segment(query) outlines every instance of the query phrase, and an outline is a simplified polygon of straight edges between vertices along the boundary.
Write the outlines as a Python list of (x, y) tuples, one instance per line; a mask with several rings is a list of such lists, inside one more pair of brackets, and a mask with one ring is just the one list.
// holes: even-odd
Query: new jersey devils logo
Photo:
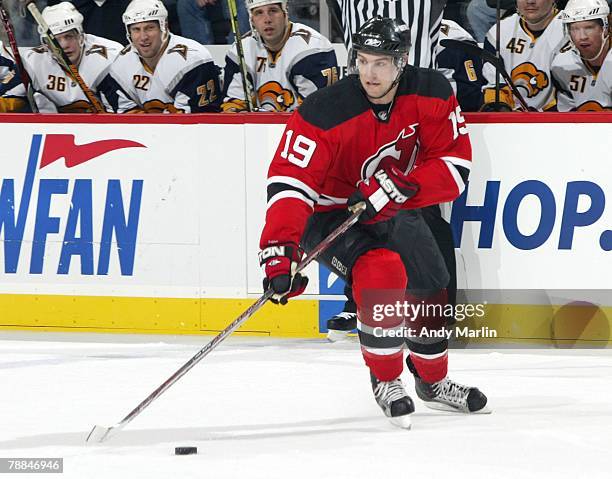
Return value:
[(415, 141), (411, 139), (416, 133), (416, 129), (419, 123), (414, 123), (403, 129), (399, 133), (396, 139), (380, 147), (376, 153), (365, 160), (361, 168), (361, 179), (364, 180), (372, 176), (377, 169), (380, 162), (386, 158), (390, 158), (399, 162), (406, 155), (411, 155), (405, 170), (406, 173), (412, 169), (416, 156), (418, 146), (414, 147), (409, 151), (411, 145), (415, 145)]
[(526, 90), (528, 98), (532, 98), (549, 86), (549, 78), (546, 73), (536, 68), (536, 66), (529, 62), (526, 62), (519, 65), (512, 70), (511, 77), (518, 88), (522, 88)]

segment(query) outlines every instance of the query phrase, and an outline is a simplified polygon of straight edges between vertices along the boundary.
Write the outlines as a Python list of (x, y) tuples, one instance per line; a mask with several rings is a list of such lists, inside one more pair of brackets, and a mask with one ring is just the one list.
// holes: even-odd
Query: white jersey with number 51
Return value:
[(572, 48), (562, 53), (555, 58), (551, 68), (554, 81), (557, 88), (557, 107), (559, 111), (599, 111), (612, 109), (612, 50), (609, 51), (598, 73), (587, 65), (581, 58), (578, 52)]

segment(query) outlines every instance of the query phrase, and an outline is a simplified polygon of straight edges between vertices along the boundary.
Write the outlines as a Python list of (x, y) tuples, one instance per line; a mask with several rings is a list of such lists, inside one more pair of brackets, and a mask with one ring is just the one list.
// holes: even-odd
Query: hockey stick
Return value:
[[(501, 28), (501, 17), (500, 0), (496, 0), (496, 47), (495, 45), (496, 52), (496, 58), (499, 65), (500, 61), (500, 56), (501, 46), (500, 48), (501, 34), (500, 30)], [(495, 85), (495, 101), (498, 105), (500, 102), (500, 90), (501, 90), (499, 78), (500, 76), (500, 69), (496, 64)]]
[(253, 112), (255, 109), (253, 104), (252, 91), (251, 85), (248, 81), (248, 74), (241, 37), (241, 33), (239, 28), (238, 19), (236, 0), (227, 0), (230, 13), (230, 22), (235, 38), (236, 45), (239, 64), (239, 68), (243, 86), (243, 91), (245, 96), (245, 100), (248, 112)]
[[(342, 25), (341, 21), (339, 17), (339, 12), (341, 12), (338, 4), (336, 0), (326, 0), (327, 5), (332, 17), (344, 40), (344, 29)], [(329, 40), (331, 41), (331, 37)]]
[(42, 34), (47, 44), (55, 58), (71, 77), (79, 86), (93, 107), (96, 113), (104, 113), (105, 109), (100, 101), (94, 94), (81, 77), (76, 66), (71, 62), (47, 24), (34, 2), (28, 4), (28, 9), (43, 32)]
[[(87, 436), (86, 441), (100, 443), (109, 438), (113, 434), (122, 429), (164, 392), (168, 389), (212, 351), (243, 323), (259, 310), (274, 294), (273, 289), (268, 289), (263, 295), (203, 348), (199, 351), (179, 369), (146, 398), (119, 422), (111, 426), (105, 426), (95, 425)], [(296, 273), (305, 269), (309, 264), (320, 256), (333, 242), (337, 238), (345, 232), (355, 224), (366, 207), (363, 201), (351, 207), (351, 215), (315, 247), (309, 255), (300, 262), (296, 269)]]
[(31, 85), (31, 80), (25, 68), (19, 52), (14, 32), (14, 28), (10, 19), (10, 16), (0, 0), (0, 18), (8, 37), (9, 43), (22, 83), (25, 87), (27, 99), (32, 112), (38, 112), (38, 109), (34, 99), (33, 92)]
[(505, 69), (502, 60), (495, 55), (473, 43), (460, 40), (447, 39), (440, 42), (443, 46), (459, 48), (470, 54), (477, 56), (483, 59), (483, 61), (490, 63), (497, 68), (499, 72), (504, 79), (521, 106), (525, 111), (529, 111), (529, 108), (524, 98)]

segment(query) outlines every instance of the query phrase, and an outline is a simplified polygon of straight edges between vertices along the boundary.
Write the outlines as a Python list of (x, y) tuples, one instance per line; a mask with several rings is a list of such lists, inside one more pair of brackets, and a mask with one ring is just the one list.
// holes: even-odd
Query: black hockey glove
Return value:
[(270, 299), (273, 303), (278, 304), (285, 305), (289, 298), (296, 296), (303, 293), (308, 283), (308, 278), (296, 272), (297, 265), (303, 256), (303, 250), (293, 243), (278, 243), (269, 246), (261, 250), (259, 254), (259, 261), (265, 275), (263, 282), (264, 292), (270, 287), (275, 293)]

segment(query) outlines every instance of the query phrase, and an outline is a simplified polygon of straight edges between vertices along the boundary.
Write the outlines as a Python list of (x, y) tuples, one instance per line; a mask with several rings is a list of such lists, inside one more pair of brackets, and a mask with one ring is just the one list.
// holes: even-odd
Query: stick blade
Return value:
[(88, 435), (86, 439), (86, 443), (101, 443), (110, 437), (110, 433), (114, 428), (114, 426), (109, 427), (97, 425), (95, 425), (92, 429)]

